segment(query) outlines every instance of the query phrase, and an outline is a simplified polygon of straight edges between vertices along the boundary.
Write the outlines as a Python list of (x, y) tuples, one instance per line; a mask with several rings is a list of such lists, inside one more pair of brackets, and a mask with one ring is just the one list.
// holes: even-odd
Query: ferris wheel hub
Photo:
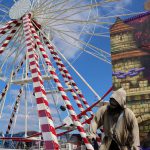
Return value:
[(30, 0), (18, 0), (20, 1), (15, 2), (13, 6), (11, 8), (9, 12), (9, 17), (12, 19), (19, 19), (20, 18), (28, 12), (30, 12), (31, 7), (31, 3)]

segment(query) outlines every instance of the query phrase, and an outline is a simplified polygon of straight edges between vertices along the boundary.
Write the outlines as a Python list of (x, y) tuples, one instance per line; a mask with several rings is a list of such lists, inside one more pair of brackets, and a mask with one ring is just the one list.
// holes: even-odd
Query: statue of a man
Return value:
[(139, 129), (138, 125), (137, 120), (134, 114), (130, 109), (126, 107), (126, 93), (125, 91), (122, 87), (120, 90), (114, 91), (110, 98), (110, 102), (108, 106), (103, 106), (98, 110), (93, 119), (91, 122), (89, 130), (89, 138), (92, 139), (96, 139), (96, 133), (97, 129), (103, 126), (104, 130), (104, 136), (102, 139), (102, 143), (99, 150), (139, 150), (140, 148), (139, 133)]

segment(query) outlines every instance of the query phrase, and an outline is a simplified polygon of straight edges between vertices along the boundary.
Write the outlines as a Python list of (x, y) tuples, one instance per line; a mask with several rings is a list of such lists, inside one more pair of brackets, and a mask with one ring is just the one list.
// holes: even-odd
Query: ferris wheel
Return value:
[[(3, 0), (0, 5), (1, 16), (0, 17), (1, 21), (0, 36), (1, 34), (0, 49), (0, 79), (3, 83), (1, 87), (0, 104), (0, 112), (1, 120), (4, 120), (3, 113), (7, 104), (6, 109), (10, 108), (11, 115), (6, 128), (6, 135), (13, 133), (17, 120), (17, 115), (20, 113), (25, 112), (23, 117), (25, 126), (25, 138), (19, 140), (27, 141), (28, 139), (27, 131), (30, 125), (29, 116), (30, 118), (37, 108), (37, 118), (33, 117), (39, 124), (39, 135), (43, 138), (45, 149), (59, 149), (58, 137), (75, 130), (79, 132), (87, 149), (94, 149), (88, 140), (86, 132), (86, 124), (89, 124), (93, 116), (92, 108), (102, 100), (112, 89), (110, 88), (102, 98), (99, 95), (73, 66), (71, 60), (76, 61), (84, 53), (85, 53), (110, 65), (111, 63), (110, 53), (103, 49), (96, 46), (97, 45), (94, 41), (101, 37), (109, 38), (108, 28), (112, 24), (111, 20), (117, 16), (123, 16), (136, 14), (120, 6), (118, 6), (120, 10), (122, 10), (120, 14), (113, 14), (114, 5), (119, 0), (88, 0), (90, 1), (77, 0), (20, 0), (12, 2), (12, 6), (8, 7)], [(68, 70), (68, 66), (74, 71), (89, 89), (97, 98), (98, 101), (91, 106), (88, 103), (82, 92)], [(104, 10), (105, 14), (100, 12), (100, 7)], [(97, 134), (98, 143), (100, 146), (100, 139)], [(23, 110), (20, 110), (21, 105), (25, 106)], [(67, 115), (64, 118), (61, 112), (63, 112)], [(77, 107), (80, 112), (78, 115), (76, 109)], [(51, 113), (54, 108), (55, 116)], [(57, 113), (58, 119), (54, 119)], [(78, 104), (75, 108), (73, 103)], [(33, 105), (32, 106), (29, 111), (29, 105)], [(37, 107), (34, 106), (36, 102)]]

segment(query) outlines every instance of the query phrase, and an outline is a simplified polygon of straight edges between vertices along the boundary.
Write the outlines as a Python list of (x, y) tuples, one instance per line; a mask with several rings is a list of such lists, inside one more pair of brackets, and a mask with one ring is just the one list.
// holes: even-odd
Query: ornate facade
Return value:
[(150, 45), (150, 13), (147, 13), (128, 19), (124, 21), (119, 18), (117, 18), (115, 24), (110, 28), (111, 42), (112, 65), (113, 67), (113, 85), (114, 89), (119, 89), (117, 88), (123, 87), (127, 92), (127, 101), (128, 107), (132, 109), (136, 116), (137, 117), (140, 129), (140, 136), (142, 137), (146, 136), (147, 133), (150, 132)]

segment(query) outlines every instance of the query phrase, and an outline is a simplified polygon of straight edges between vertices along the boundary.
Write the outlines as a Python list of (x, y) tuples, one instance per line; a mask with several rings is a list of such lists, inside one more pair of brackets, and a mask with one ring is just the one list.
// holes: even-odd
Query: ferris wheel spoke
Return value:
[[(20, 46), (21, 45), (16, 46), (16, 47), (13, 51), (13, 49), (15, 46), (16, 42), (18, 42), (22, 44), (23, 44), (24, 40), (22, 36), (22, 38), (19, 38), (19, 35), (20, 35), (19, 32), (20, 31), (21, 33), (21, 28), (17, 30), (19, 31), (17, 32), (15, 33), (13, 38), (13, 42), (12, 40), (11, 44), (8, 44), (8, 48), (7, 46), (5, 51), (6, 51), (5, 53), (8, 51), (6, 50), (9, 49), (8, 54), (5, 54), (5, 56), (7, 57), (4, 57), (4, 61), (3, 59), (2, 64), (0, 68), (1, 68), (1, 71), (8, 58), (12, 56), (15, 52), (17, 49), (18, 48), (19, 50)], [(19, 42), (18, 40), (19, 39)]]
[(0, 11), (5, 12), (3, 13), (8, 14), (8, 11), (1, 8), (0, 7)]
[[(49, 20), (53, 20), (51, 21), (48, 20), (46, 23), (46, 25), (50, 24), (51, 25), (56, 23), (56, 24), (60, 23), (56, 20), (54, 20), (60, 17), (61, 16), (66, 14), (66, 11), (61, 12), (60, 14), (51, 16), (52, 18), (54, 18)], [(84, 11), (79, 10), (81, 11), (76, 12), (72, 14), (68, 14), (70, 15), (68, 16), (61, 17), (61, 20), (63, 18), (64, 19), (70, 16), (73, 17), (73, 15), (76, 15), (74, 14), (78, 15), (78, 12), (82, 12)], [(78, 5), (83, 1), (81, 0), (79, 2), (72, 6), (72, 7)], [(84, 13), (85, 13), (86, 12), (84, 12)], [(88, 13), (88, 12), (87, 11), (87, 13)]]
[[(128, 13), (132, 13), (134, 12), (126, 8), (120, 6), (116, 6), (115, 9), (119, 9), (121, 11), (119, 12), (124, 11), (127, 13), (128, 11)], [(112, 8), (110, 9), (114, 10), (114, 5), (109, 5), (111, 6), (105, 5), (101, 7), (106, 8)], [(112, 13), (113, 13), (113, 12), (112, 11)], [(115, 13), (116, 13), (116, 12), (115, 11)]]
[[(62, 14), (66, 13), (67, 9), (65, 8), (69, 6), (66, 4), (70, 1), (73, 1), (71, 0), (64, 0), (64, 5), (62, 2), (63, 6), (62, 4), (60, 9), (55, 8), (54, 10), (50, 8), (54, 7), (53, 6), (49, 7), (47, 12), (43, 13), (45, 12), (40, 13), (42, 12), (36, 14), (39, 16), (44, 14), (45, 15), (49, 14), (49, 13), (54, 15), (55, 14), (59, 15)], [(80, 0), (80, 1), (72, 5), (70, 5), (68, 9), (70, 9), (78, 5), (82, 2), (84, 1), (82, 0)]]
[[(92, 52), (88, 50), (86, 50), (86, 48), (83, 48), (73, 44), (74, 43), (70, 43), (63, 38), (61, 39), (65, 40), (65, 42), (83, 51), (101, 60), (105, 61), (110, 64), (110, 60), (108, 59), (110, 59), (107, 55), (107, 58), (104, 54), (100, 53), (99, 54), (96, 50), (96, 54), (94, 50), (94, 52)], [(88, 49), (89, 48), (87, 48), (87, 49)], [(91, 48), (90, 47), (90, 49), (91, 49)]]
[[(81, 14), (81, 12), (84, 12), (85, 14), (85, 10), (78, 10), (80, 11), (67, 15), (69, 16), (66, 16), (62, 17), (60, 16), (64, 14), (60, 14), (59, 16), (49, 17), (44, 18), (46, 17), (38, 17), (43, 19), (46, 20), (47, 20), (49, 21), (49, 25), (50, 24), (52, 24), (60, 20), (60, 18), (57, 17), (61, 17), (61, 21), (62, 20), (69, 20), (70, 22), (69, 18), (72, 18), (74, 15)], [(49, 20), (51, 20), (53, 21), (50, 21)], [(88, 11), (88, 10), (87, 9), (87, 11)], [(95, 19), (96, 21), (96, 18)]]
[(2, 62), (2, 64), (0, 68), (1, 71), (3, 67), (8, 59), (14, 54), (15, 54), (16, 50), (20, 49), (21, 51), (24, 47), (25, 49), (25, 45), (23, 48), (21, 48), (23, 44), (25, 41), (23, 40), (24, 41), (20, 41), (20, 45), (16, 46), (17, 47), (13, 50), (14, 45), (15, 47), (15, 42), (18, 40), (17, 37), (13, 44), (12, 43), (10, 48), (8, 47), (9, 50), (8, 53)]
[(90, 35), (99, 37), (103, 37), (110, 38), (110, 36), (108, 35), (103, 34), (99, 33), (98, 35), (98, 33), (94, 33), (86, 32), (85, 33), (83, 32), (80, 34), (86, 35)]
[(97, 52), (98, 51), (109, 56), (110, 58), (110, 54), (92, 45), (87, 43), (72, 36), (61, 31), (61, 33), (69, 37), (75, 41), (77, 41), (85, 46), (87, 46), (91, 49)]
[[(117, 14), (115, 11), (111, 11), (114, 9), (114, 6), (101, 6), (104, 8), (109, 9), (110, 14), (109, 12), (108, 14), (104, 16), (104, 15), (98, 18), (101, 19), (107, 19), (114, 18), (118, 17), (127, 16), (135, 15), (145, 13), (143, 12), (136, 12), (130, 11), (130, 10), (123, 7), (118, 7), (118, 6), (115, 8), (121, 9), (119, 14), (117, 10)], [(123, 12), (125, 13), (122, 13)], [(111, 15), (108, 15), (109, 14)], [(113, 15), (114, 14), (116, 15)]]
[[(87, 53), (97, 58), (106, 62), (110, 64), (111, 63), (109, 59), (105, 57), (105, 55), (100, 54), (96, 54), (87, 50), (85, 49), (87, 48), (83, 48), (70, 42), (69, 42), (64, 38), (60, 35), (61, 38), (60, 39), (64, 41), (66, 43), (70, 45), (79, 49), (79, 50), (83, 50), (82, 51)], [(60, 33), (59, 32), (59, 34), (60, 34)]]
[(7, 9), (8, 12), (10, 8), (2, 4), (0, 4), (0, 7), (2, 7), (6, 9)]
[[(56, 0), (51, 0), (51, 1), (44, 0), (44, 1), (42, 0), (42, 2), (38, 4), (38, 2), (35, 0), (36, 1), (34, 5), (35, 5), (34, 10), (35, 12), (39, 12), (41, 9), (45, 8), (47, 6), (51, 5), (54, 1), (56, 1)], [(58, 0), (57, 0), (58, 1)]]
[[(66, 16), (62, 17), (61, 15), (64, 15), (62, 13), (58, 16), (63, 20), (68, 18), (68, 19), (73, 17), (74, 16), (79, 14), (86, 13), (88, 13), (89, 9), (82, 9), (84, 10), (79, 10), (75, 12), (73, 12)], [(60, 19), (58, 17), (54, 17), (54, 22), (56, 18), (57, 20), (57, 18)], [(88, 12), (86, 12), (86, 11), (87, 11)]]
[(85, 30), (80, 32), (80, 31), (64, 30), (62, 29), (57, 29), (57, 31), (61, 31), (67, 33), (69, 33), (73, 34), (71, 33), (75, 34), (79, 34), (79, 33), (84, 36), (84, 35), (88, 35), (100, 37), (110, 37), (109, 34), (109, 32), (105, 32), (99, 33), (92, 32), (87, 29), (87, 31)]
[[(60, 17), (65, 14), (66, 14), (64, 10), (63, 12), (59, 13), (55, 13), (57, 14), (56, 16), (54, 12), (53, 15), (52, 15), (49, 17), (56, 18)], [(57, 10), (59, 10), (64, 8), (65, 6), (66, 8), (66, 3), (63, 4), (65, 5), (62, 5), (60, 9)], [(82, 0), (80, 0), (78, 3), (73, 5), (73, 6), (70, 7), (72, 7), (75, 5), (80, 4), (81, 1), (82, 3)], [(56, 21), (54, 19), (54, 21), (52, 23)], [(65, 18), (66, 18), (66, 17), (65, 16)]]
[(17, 61), (17, 59), (21, 53), (18, 49), (14, 57), (14, 59), (13, 57), (10, 63), (10, 64), (7, 65), (5, 71), (4, 75), (5, 74), (6, 74), (10, 71), (12, 67), (16, 65)]
[[(57, 18), (61, 16), (59, 15), (63, 15), (66, 14), (66, 10), (62, 11), (64, 12), (58, 13), (54, 13), (53, 11), (52, 15), (49, 16), (52, 18)], [(83, 0), (78, 1), (80, 2), (75, 3), (75, 4), (70, 6), (71, 8), (76, 6), (80, 4)], [(66, 7), (65, 3), (61, 8), (61, 9), (65, 7)], [(53, 21), (50, 22), (52, 23), (57, 22), (55, 21), (57, 20), (53, 20)], [(49, 20), (44, 24), (46, 24), (45, 27), (49, 21)], [(39, 15), (38, 16), (39, 18)]]
[[(70, 1), (68, 0), (64, 0), (63, 2), (57, 3), (51, 6), (49, 5), (53, 2), (50, 2), (45, 6), (42, 7), (41, 5), (39, 8), (40, 9), (35, 11), (37, 15), (38, 14), (42, 12), (39, 11), (42, 10), (44, 7), (44, 10), (46, 6), (47, 9), (53, 9), (51, 8), (55, 7), (55, 10), (57, 6), (61, 6), (60, 5), (65, 3), (65, 5), (67, 1)], [(45, 14), (49, 13), (50, 12), (46, 12)], [(48, 6), (49, 8), (47, 8)], [(44, 3), (44, 5), (45, 5), (45, 4)], [(51, 7), (49, 7), (49, 6), (50, 6)], [(43, 14), (42, 13), (42, 15), (43, 15)]]
[[(93, 50), (97, 53), (100, 53), (97, 55), (101, 54), (99, 55), (105, 58), (103, 58), (105, 62), (106, 60), (106, 57), (107, 59), (110, 58), (110, 54), (106, 52), (101, 50), (102, 49), (99, 49), (96, 47), (90, 44), (84, 43), (86, 42), (80, 41), (80, 40), (73, 37), (69, 35), (66, 35), (70, 37), (75, 41), (78, 41), (88, 47)], [(57, 33), (60, 35), (60, 31)], [(108, 61), (106, 62), (110, 63), (110, 61)], [(66, 34), (62, 32), (61, 32), (61, 33)], [(69, 41), (64, 40), (67, 42)], [(75, 46), (77, 45), (72, 44)], [(80, 49), (82, 49), (81, 46)], [(70, 44), (69, 42), (68, 44)], [(62, 35), (61, 36), (62, 38)], [(59, 36), (58, 35), (58, 37), (59, 37)], [(63, 39), (64, 39), (64, 38), (63, 37)], [(79, 48), (79, 47), (78, 46), (78, 48)], [(95, 51), (95, 49), (96, 49), (96, 50)], [(97, 50), (98, 50), (98, 51), (97, 52)], [(94, 53), (94, 55), (95, 55), (95, 54)], [(107, 55), (108, 55), (108, 56), (107, 57)]]
[(43, 0), (42, 2), (44, 3), (38, 3), (40, 2), (36, 0), (32, 0), (31, 5), (31, 9), (32, 7), (35, 12), (40, 6), (41, 6), (46, 3), (47, 0)]
[[(110, 58), (110, 54), (92, 45), (84, 42), (65, 33), (61, 32), (63, 34), (67, 35), (68, 36), (73, 39), (75, 42), (76, 43), (77, 40), (80, 43), (86, 46), (88, 46), (90, 49), (94, 50), (96, 53), (98, 53), (98, 51), (101, 52), (99, 53), (102, 56), (106, 58), (107, 57), (107, 58)], [(60, 31), (58, 33), (61, 37), (62, 35), (60, 34)], [(39, 29), (39, 31), (41, 31), (42, 34), (44, 33)], [(34, 24), (34, 22), (33, 23)], [(94, 49), (94, 48), (96, 48)], [(95, 50), (95, 49), (97, 49)], [(99, 50), (97, 51), (97, 50)], [(107, 55), (105, 56), (105, 55)], [(35, 26), (36, 26), (36, 25)], [(59, 36), (58, 36), (59, 37)], [(66, 40), (65, 41), (66, 41)], [(108, 56), (107, 56), (108, 55)]]
[[(74, 21), (69, 21), (67, 22), (66, 20), (66, 22), (54, 24), (49, 26), (49, 27), (53, 27), (54, 25), (54, 27), (59, 26), (70, 25), (74, 24), (72, 25), (77, 24), (83, 25), (86, 24), (90, 24), (88, 25), (92, 24), (93, 25), (94, 24), (98, 26), (105, 25), (112, 25), (112, 23), (108, 22), (100, 22), (88, 21), (90, 22), (86, 21), (78, 20), (78, 22)], [(108, 29), (108, 27), (103, 27), (106, 28)]]
[[(78, 20), (80, 19), (76, 20), (70, 19), (66, 19), (66, 17), (60, 19), (50, 18), (52, 20), (56, 20), (51, 22), (50, 22), (45, 25), (48, 25), (49, 23), (49, 26), (58, 26), (66, 24), (84, 24), (82, 25), (89, 24), (94, 24), (99, 25), (103, 24), (110, 25), (113, 23), (107, 22), (101, 22), (97, 21), (98, 18), (93, 19), (95, 20)], [(44, 18), (42, 19), (46, 19), (48, 18)]]
[(4, 27), (5, 22), (9, 21), (7, 19), (7, 14), (4, 15), (0, 17), (2, 17), (0, 21), (0, 25), (3, 25)]
[(104, 57), (96, 55), (93, 53), (92, 53), (89, 51), (84, 50), (85, 52), (103, 61), (109, 63), (107, 64), (111, 64), (111, 61), (109, 60)]
[(7, 15), (4, 15), (0, 14), (0, 17), (5, 17)]
[(50, 22), (51, 26), (59, 26), (65, 24), (65, 25), (68, 24), (92, 24), (101, 25), (102, 24), (111, 25), (114, 23), (106, 22), (101, 22), (93, 20), (87, 20), (89, 21), (85, 20), (77, 20), (65, 19), (61, 18), (63, 19), (53, 19), (61, 22), (64, 21), (64, 22), (60, 24), (59, 23), (53, 24), (54, 23), (51, 24)]
[[(8, 73), (11, 67), (15, 66), (18, 62), (17, 60), (19, 60), (19, 58), (20, 56), (24, 55), (24, 48), (25, 46), (19, 45), (20, 47), (18, 48), (18, 49), (16, 49), (16, 52), (14, 53), (14, 56), (12, 56), (11, 60), (9, 60), (10, 62), (8, 63), (8, 65), (6, 66), (6, 69), (5, 69), (5, 74)], [(17, 53), (15, 54), (15, 53)], [(17, 70), (19, 70), (17, 69)], [(20, 48), (20, 49), (19, 48)], [(14, 77), (14, 76), (13, 77)]]
[(67, 30), (57, 29), (57, 31), (61, 31), (67, 33), (79, 34), (86, 35), (90, 35), (100, 37), (110, 37), (109, 34), (109, 32), (101, 33), (93, 33), (88, 31), (84, 31), (80, 32), (82, 31), (77, 31)]
[[(38, 4), (39, 0), (30, 0), (31, 2), (31, 10), (35, 10), (37, 6), (38, 8), (39, 6), (39, 2)], [(44, 0), (43, 1), (44, 3)], [(47, 0), (45, 0), (45, 1), (46, 1)]]
[[(15, 58), (17, 58), (24, 54), (21, 51), (20, 52), (18, 52), (18, 54), (17, 53), (15, 58), (13, 58), (13, 55), (15, 55), (16, 51), (19, 51), (19, 50), (24, 50), (25, 46), (23, 47), (18, 50), (18, 49), (15, 49), (14, 52), (12, 53), (12, 55), (10, 55), (11, 60), (13, 58), (15, 60)], [(7, 75), (7, 71), (11, 68), (12, 63), (10, 62), (10, 63), (7, 62), (9, 65), (7, 66), (8, 69), (6, 69), (7, 71), (5, 71)], [(4, 66), (6, 64), (6, 60), (5, 63), (3, 63), (2, 67), (1, 67), (1, 70)], [(7, 61), (10, 61), (10, 59), (7, 59)], [(15, 62), (15, 61), (12, 61)], [(17, 63), (17, 62), (16, 62)]]
[[(81, 6), (77, 6), (69, 8), (66, 8), (62, 10), (58, 10), (49, 12), (47, 13), (55, 13), (59, 11), (59, 12), (62, 11), (69, 12), (67, 11), (72, 11), (78, 9), (86, 8), (90, 9), (101, 6), (102, 5), (111, 1), (104, 1), (102, 2), (98, 2), (93, 4), (89, 4)], [(118, 1), (116, 0), (115, 0), (113, 1)]]
[(99, 25), (97, 26), (103, 29), (108, 30), (109, 30), (109, 26), (104, 25), (106, 26), (103, 25)]

